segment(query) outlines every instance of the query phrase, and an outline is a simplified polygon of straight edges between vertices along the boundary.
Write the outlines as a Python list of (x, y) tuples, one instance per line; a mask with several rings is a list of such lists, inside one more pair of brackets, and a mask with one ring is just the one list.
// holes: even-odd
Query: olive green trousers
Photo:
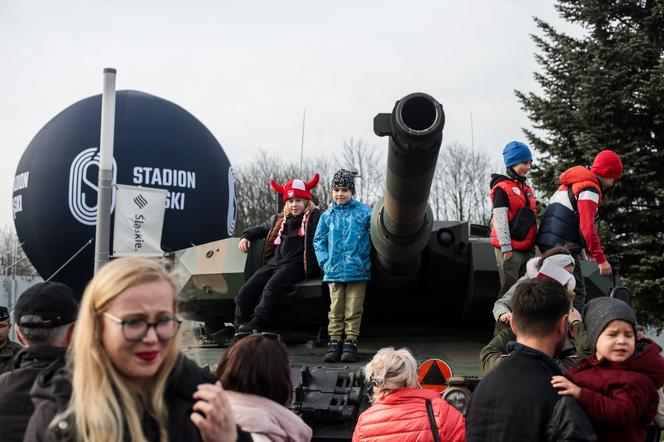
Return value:
[(344, 336), (346, 341), (357, 341), (359, 335), (363, 310), (363, 305), (366, 291), (367, 281), (355, 281), (351, 282), (329, 282), (329, 288), (331, 304), (328, 316), (329, 322), (328, 331), (331, 341), (339, 341), (343, 340)]

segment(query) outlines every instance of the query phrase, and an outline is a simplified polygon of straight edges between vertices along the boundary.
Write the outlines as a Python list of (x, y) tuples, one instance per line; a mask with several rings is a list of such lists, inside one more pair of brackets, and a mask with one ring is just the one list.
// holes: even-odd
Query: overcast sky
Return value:
[(196, 116), (217, 138), (234, 166), (247, 162), (260, 149), (278, 153), (285, 158), (299, 159), (303, 109), (306, 109), (305, 158), (333, 154), (345, 140), (354, 137), (386, 148), (386, 141), (373, 136), (372, 120), (375, 113), (391, 111), (395, 100), (415, 90), (430, 93), (444, 105), (446, 116), (444, 141), (471, 144), (470, 113), (474, 122), (474, 145), (499, 161), (502, 146), (511, 139), (524, 139), (521, 128), (530, 126), (512, 90), (538, 91), (533, 79), (535, 46), (528, 35), (537, 31), (532, 18), (537, 15), (564, 30), (575, 31), (558, 18), (552, 1), (510, 0), (353, 1), (328, 2), (312, 1), (132, 1), (0, 0), (0, 226), (11, 223), (11, 186), (21, 154), (39, 129), (60, 111), (79, 100), (101, 92), (103, 67), (117, 68), (117, 88), (140, 90), (174, 102)]

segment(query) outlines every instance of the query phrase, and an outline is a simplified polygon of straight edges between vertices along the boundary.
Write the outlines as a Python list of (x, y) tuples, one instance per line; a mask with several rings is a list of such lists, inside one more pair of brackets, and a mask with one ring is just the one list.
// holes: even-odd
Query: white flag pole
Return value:
[(103, 265), (109, 261), (110, 223), (110, 217), (112, 197), (113, 155), (115, 115), (115, 105), (116, 93), (115, 89), (116, 69), (112, 68), (103, 68), (103, 87), (101, 117), (100, 150), (100, 159), (98, 183), (97, 214), (95, 241), (95, 254), (94, 269), (95, 275)]

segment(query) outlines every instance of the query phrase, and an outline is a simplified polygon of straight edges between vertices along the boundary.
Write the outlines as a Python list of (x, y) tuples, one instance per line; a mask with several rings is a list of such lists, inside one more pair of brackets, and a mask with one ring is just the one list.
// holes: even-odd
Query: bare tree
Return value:
[(385, 161), (383, 156), (379, 151), (376, 145), (369, 146), (363, 139), (350, 138), (349, 140), (343, 142), (341, 154), (336, 160), (339, 167), (349, 169), (355, 169), (359, 174), (359, 178), (356, 182), (356, 198), (366, 203), (371, 205), (383, 195)]
[(299, 163), (285, 163), (279, 156), (260, 150), (249, 163), (242, 165), (235, 170), (237, 206), (237, 211), (234, 235), (238, 235), (248, 227), (262, 223), (283, 208), (282, 195), (275, 192), (269, 184), (272, 179), (283, 186), (289, 179), (298, 178), (309, 181), (316, 173), (320, 173), (320, 182), (312, 191), (314, 203), (320, 206), (323, 211), (331, 200), (331, 189), (329, 185), (334, 171), (334, 166), (331, 160), (324, 158), (319, 158), (305, 161), (301, 171)]
[(436, 219), (442, 219), (474, 222), (472, 223), (488, 224), (491, 216), (491, 210), (488, 191), (492, 166), (490, 159), (486, 154), (469, 148), (457, 142), (453, 142), (442, 147), (439, 156), (430, 196), (430, 203)]
[(36, 270), (32, 265), (22, 248), (14, 227), (10, 225), (6, 225), (0, 229), (0, 274), (5, 275), (28, 276), (39, 276)]

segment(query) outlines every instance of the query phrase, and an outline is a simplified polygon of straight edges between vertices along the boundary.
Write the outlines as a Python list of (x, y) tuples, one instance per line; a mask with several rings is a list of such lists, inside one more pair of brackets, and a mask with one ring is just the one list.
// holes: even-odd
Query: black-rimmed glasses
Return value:
[(149, 322), (143, 319), (121, 319), (104, 311), (103, 315), (116, 323), (121, 324), (123, 336), (129, 341), (138, 342), (142, 341), (147, 335), (150, 328), (154, 328), (156, 334), (159, 340), (164, 341), (172, 339), (176, 334), (182, 322), (181, 320), (173, 317), (166, 316), (158, 318), (155, 322)]

